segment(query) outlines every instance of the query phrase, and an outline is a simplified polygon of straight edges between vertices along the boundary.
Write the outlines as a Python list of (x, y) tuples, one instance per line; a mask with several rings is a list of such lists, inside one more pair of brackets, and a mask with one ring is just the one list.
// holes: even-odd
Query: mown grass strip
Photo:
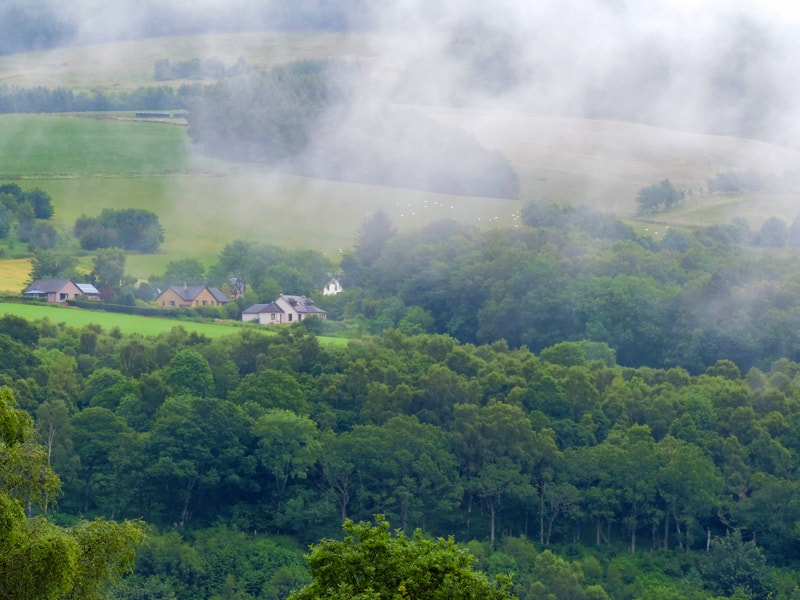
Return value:
[(211, 323), (187, 321), (165, 318), (120, 314), (43, 304), (42, 305), (7, 303), (0, 303), (0, 314), (12, 314), (32, 321), (46, 318), (56, 323), (62, 323), (70, 327), (81, 328), (89, 324), (99, 325), (106, 331), (117, 328), (125, 334), (138, 333), (147, 336), (168, 332), (174, 327), (180, 326), (189, 331), (194, 331), (215, 338), (235, 333), (238, 328), (233, 322)]
[[(55, 323), (77, 328), (91, 324), (100, 325), (105, 332), (117, 328), (124, 334), (138, 333), (144, 336), (156, 336), (170, 331), (175, 327), (181, 327), (190, 332), (196, 332), (213, 339), (238, 333), (244, 328), (257, 328), (257, 326), (236, 321), (202, 322), (180, 320), (163, 317), (148, 317), (81, 309), (49, 304), (24, 304), (5, 302), (0, 302), (0, 315), (10, 314), (18, 316), (30, 321), (34, 321), (46, 318)], [(349, 339), (320, 336), (318, 338), (321, 344), (343, 345), (348, 343)], [(260, 329), (266, 333), (274, 333), (274, 329), (264, 328)]]

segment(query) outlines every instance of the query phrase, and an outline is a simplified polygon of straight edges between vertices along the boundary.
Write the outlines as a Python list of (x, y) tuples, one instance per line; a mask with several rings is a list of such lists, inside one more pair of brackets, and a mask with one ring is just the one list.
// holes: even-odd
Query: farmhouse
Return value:
[(220, 306), (230, 302), (230, 298), (218, 289), (214, 287), (202, 286), (170, 286), (154, 300), (159, 307), (168, 308), (209, 306)]
[(90, 298), (99, 298), (99, 293), (94, 285), (86, 283), (77, 284), (71, 279), (63, 278), (61, 279), (39, 279), (33, 282), (23, 293), (27, 297), (41, 298), (51, 303), (63, 302), (81, 296), (86, 296)]
[(267, 304), (256, 304), (244, 310), (242, 314), (242, 322), (256, 321), (261, 324), (282, 324), (300, 321), (309, 316), (314, 316), (324, 320), (327, 316), (327, 312), (315, 306), (313, 300), (304, 296), (285, 295), (281, 294), (276, 300)]
[(323, 287), (323, 295), (335, 295), (341, 293), (343, 290), (342, 286), (338, 278), (334, 277), (329, 280), (329, 282)]

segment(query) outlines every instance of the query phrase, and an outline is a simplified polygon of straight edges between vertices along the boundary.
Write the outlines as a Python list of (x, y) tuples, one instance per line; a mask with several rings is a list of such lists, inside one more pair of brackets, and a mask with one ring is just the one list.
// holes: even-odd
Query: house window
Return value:
[(175, 307), (175, 302), (174, 300), (170, 300), (169, 302), (169, 306), (171, 307)]
[(288, 320), (290, 323), (293, 319), (293, 315), (290, 313), (288, 316)]
[(60, 296), (60, 300), (65, 300), (69, 298), (69, 294), (67, 293), (60, 293), (59, 298)]
[(207, 301), (205, 300), (203, 300), (202, 303), (203, 306), (206, 306), (207, 305)]
[(271, 313), (271, 320), (273, 321), (275, 320), (275, 316), (277, 316), (273, 313)]

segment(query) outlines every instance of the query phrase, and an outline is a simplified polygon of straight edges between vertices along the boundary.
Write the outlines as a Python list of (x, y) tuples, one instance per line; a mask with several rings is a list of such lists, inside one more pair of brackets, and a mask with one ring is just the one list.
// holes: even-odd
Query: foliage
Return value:
[[(238, 567), (249, 559), (203, 549), (203, 531), (216, 522), (251, 532), (241, 548), (278, 532), (300, 541), (331, 536), (340, 519), (364, 519), (378, 511), (391, 516), (405, 533), (421, 527), (429, 535), (451, 535), (478, 540), (469, 548), (487, 574), (515, 572), (513, 594), (524, 600), (550, 594), (560, 597), (709, 597), (690, 577), (695, 571), (711, 582), (717, 575), (702, 559), (708, 534), (715, 545), (732, 524), (758, 536), (764, 565), (783, 565), (795, 558), (794, 524), (800, 522), (791, 467), (798, 447), (793, 426), (799, 410), (791, 395), (799, 366), (786, 358), (764, 370), (742, 374), (732, 361), (719, 361), (699, 376), (680, 369), (619, 367), (607, 345), (584, 341), (560, 343), (538, 354), (502, 343), (480, 346), (457, 343), (452, 337), (424, 334), (408, 337), (395, 330), (341, 345), (321, 344), (303, 328), (287, 328), (272, 334), (249, 328), (215, 340), (179, 328), (157, 335), (128, 335), (92, 326), (79, 329), (43, 321), (31, 326), (9, 318), (2, 373), (26, 408), (35, 414), (47, 451), (39, 454), (43, 466), (48, 455), (66, 481), (60, 507), (64, 514), (142, 516), (166, 530), (177, 526), (186, 539), (172, 542), (142, 573), (119, 586), (121, 596), (160, 589), (181, 598), (230, 593), (285, 595), (308, 580), (301, 571), (274, 565), (261, 575)], [(511, 534), (528, 530), (536, 544)], [(768, 566), (761, 579), (771, 586)]]
[(332, 109), (342, 102), (345, 92), (342, 82), (337, 80), (334, 66), (327, 61), (305, 61), (274, 68), (269, 72), (229, 78), (203, 89), (203, 95), (192, 104), (189, 114), (189, 134), (196, 143), (201, 144), (210, 152), (222, 152), (227, 156), (242, 160), (275, 162), (298, 154), (303, 150), (318, 127), (323, 111)]
[(79, 238), (81, 247), (87, 250), (115, 247), (130, 251), (145, 252), (156, 252), (164, 239), (163, 230), (155, 213), (142, 209), (129, 208), (120, 210), (104, 209), (97, 218), (83, 216), (76, 221), (74, 228), (74, 235)]
[(385, 243), (396, 234), (396, 230), (387, 214), (382, 210), (378, 210), (372, 215), (365, 219), (359, 229), (354, 251), (355, 257), (363, 267), (368, 267), (378, 258)]
[(206, 280), (205, 277), (205, 267), (197, 258), (186, 258), (170, 261), (167, 265), (165, 272), (161, 275), (152, 275), (149, 279), (150, 284), (155, 285), (161, 289), (165, 289), (171, 285), (204, 285)]
[(125, 278), (124, 270), (126, 257), (123, 251), (117, 248), (98, 249), (93, 260), (93, 268), (91, 276), (97, 287), (101, 292), (101, 297), (105, 296), (105, 299), (110, 299), (121, 286)]
[(29, 284), (39, 279), (62, 278), (66, 277), (71, 278), (76, 276), (77, 258), (73, 255), (62, 251), (52, 250), (40, 250), (34, 252), (31, 261), (31, 270), (29, 278)]
[[(800, 341), (793, 338), (789, 324), (798, 308), (793, 290), (797, 283), (792, 250), (784, 252), (788, 231), (767, 221), (757, 236), (740, 223), (666, 235), (661, 244), (635, 234), (624, 224), (590, 227), (592, 212), (531, 202), (522, 212), (523, 221), (538, 225), (503, 231), (486, 231), (451, 222), (438, 222), (421, 231), (393, 236), (382, 245), (378, 258), (367, 269), (353, 256), (344, 256), (342, 280), (349, 283), (346, 294), (332, 302), (344, 302), (336, 318), (368, 317), (376, 325), (399, 326), (401, 316), (394, 319), (382, 307), (395, 306), (407, 311), (417, 306), (433, 318), (428, 331), (450, 335), (465, 343), (489, 343), (504, 339), (513, 347), (526, 346), (537, 352), (564, 341), (588, 340), (607, 344), (622, 365), (665, 367), (678, 365), (697, 374), (722, 358), (733, 361), (743, 372), (753, 366), (765, 367), (785, 354), (796, 360)], [(763, 253), (755, 254), (750, 244), (759, 244)]]
[(236, 291), (253, 292), (253, 297), (261, 301), (274, 299), (281, 293), (310, 296), (326, 284), (332, 269), (330, 260), (320, 253), (309, 250), (289, 250), (272, 245), (255, 243), (238, 240), (226, 245), (219, 254), (217, 262), (208, 271), (208, 282), (232, 293)]
[(640, 189), (636, 197), (636, 201), (638, 205), (638, 214), (644, 215), (654, 213), (660, 210), (667, 210), (671, 208), (682, 200), (684, 196), (683, 192), (678, 191), (668, 179), (665, 179), (660, 182)]
[(23, 411), (17, 408), (12, 391), (6, 386), (0, 390), (0, 451), (3, 467), (0, 473), (0, 520), (2, 531), (0, 538), (0, 586), (2, 597), (10, 599), (47, 598), (75, 598), (88, 599), (101, 598), (108, 582), (117, 579), (130, 570), (133, 564), (135, 547), (142, 541), (142, 530), (139, 524), (130, 522), (118, 523), (103, 521), (82, 522), (68, 530), (51, 524), (43, 517), (28, 517), (23, 511), (23, 505), (30, 507), (31, 502), (43, 507), (53, 499), (59, 487), (59, 480), (50, 467), (45, 449), (34, 440), (32, 419)]
[(769, 598), (772, 594), (772, 586), (766, 568), (766, 561), (761, 551), (753, 541), (747, 542), (743, 541), (741, 531), (737, 530), (713, 541), (709, 552), (702, 562), (701, 569), (704, 585), (718, 595), (729, 597), (742, 592), (746, 598)]
[(399, 531), (392, 535), (387, 521), (378, 515), (374, 524), (345, 521), (343, 528), (346, 534), (342, 541), (324, 540), (312, 547), (308, 560), (313, 582), (305, 588), (291, 595), (290, 600), (356, 599), (368, 600), (412, 598), (441, 599), (479, 599), (483, 600), (513, 598), (508, 591), (510, 581), (503, 580), (494, 585), (482, 574), (472, 570), (474, 558), (456, 545), (452, 538), (433, 541), (424, 537), (418, 529), (411, 538)]
[(26, 244), (31, 250), (52, 248), (56, 244), (57, 238), (56, 232), (52, 225), (45, 221), (51, 218), (54, 213), (51, 196), (40, 188), (35, 188), (25, 191), (16, 183), (7, 183), (0, 185), (0, 238), (12, 242), (11, 233), (15, 233), (18, 240)]
[(531, 227), (581, 231), (595, 238), (617, 240), (634, 239), (635, 235), (631, 227), (623, 223), (612, 214), (602, 212), (587, 206), (558, 205), (542, 201), (533, 200), (526, 203), (521, 212), (522, 222)]

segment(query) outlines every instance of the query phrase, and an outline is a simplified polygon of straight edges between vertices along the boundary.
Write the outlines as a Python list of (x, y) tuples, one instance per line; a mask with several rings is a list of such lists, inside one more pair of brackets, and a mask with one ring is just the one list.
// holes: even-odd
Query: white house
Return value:
[(323, 295), (335, 295), (341, 293), (343, 289), (339, 280), (334, 277), (324, 286), (323, 291)]
[(327, 312), (315, 306), (313, 300), (304, 296), (286, 295), (282, 294), (274, 301), (267, 304), (256, 304), (244, 310), (242, 314), (242, 322), (256, 321), (261, 324), (284, 324), (300, 321), (310, 316), (314, 316), (324, 320), (327, 316)]

